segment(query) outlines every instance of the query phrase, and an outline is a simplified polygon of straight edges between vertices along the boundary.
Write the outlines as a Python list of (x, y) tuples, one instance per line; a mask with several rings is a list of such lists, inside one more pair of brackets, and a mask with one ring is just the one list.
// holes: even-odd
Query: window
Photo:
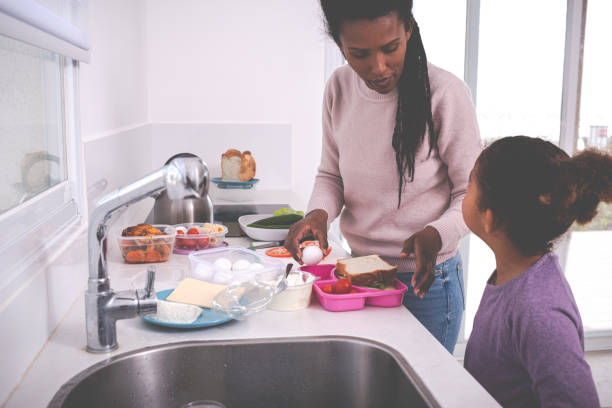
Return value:
[[(593, 0), (587, 1), (561, 2), (550, 0), (535, 2), (524, 0), (516, 2), (468, 0), (468, 49), (476, 41), (476, 53), (466, 52), (466, 66), (477, 66), (477, 73), (472, 79), (465, 74), (477, 102), (477, 111), (482, 138), (485, 144), (503, 136), (523, 134), (545, 138), (565, 149), (569, 154), (587, 147), (612, 150), (608, 127), (612, 121), (609, 100), (612, 93), (612, 82), (606, 72), (612, 61), (609, 51), (607, 22), (612, 15), (612, 5), (606, 0)], [(612, 255), (609, 250), (612, 239), (612, 206), (602, 204), (597, 218), (585, 227), (574, 226), (556, 249), (582, 316), (588, 348), (609, 348), (612, 331), (612, 298), (606, 290), (612, 282)], [(495, 267), (495, 259), (489, 248), (477, 237), (470, 235), (467, 254), (466, 281), (467, 297), (463, 341), (467, 340), (488, 277)], [(477, 39), (469, 38), (469, 25), (476, 25)], [(469, 15), (470, 5), (478, 8), (473, 15)], [(462, 347), (457, 346), (458, 354), (462, 354)], [(580, 53), (584, 44), (584, 58)]]
[[(466, 0), (428, 0), (414, 2), (413, 15), (419, 26), (428, 61), (452, 73), (460, 78), (464, 77), (465, 32), (466, 6)], [(443, 14), (439, 10), (444, 10)]]
[(3, 144), (0, 155), (3, 164), (0, 169), (0, 258), (2, 262), (0, 273), (0, 297), (7, 298), (39, 271), (33, 265), (45, 265), (61, 248), (57, 242), (66, 242), (68, 234), (86, 225), (83, 221), (84, 205), (81, 172), (81, 146), (77, 123), (78, 67), (79, 61), (87, 61), (89, 56), (87, 33), (81, 29), (86, 13), (85, 2), (78, 0), (59, 0), (52, 2), (39, 2), (32, 0), (25, 0), (18, 2), (0, 2), (0, 134)]
[[(612, 297), (609, 292), (612, 280), (612, 205), (602, 203), (595, 219), (585, 226), (574, 226), (568, 240), (568, 251), (565, 272), (580, 310), (585, 330), (594, 335), (612, 331)], [(612, 111), (610, 107), (612, 100), (612, 81), (609, 74), (609, 68), (612, 64), (612, 56), (609, 51), (609, 33), (608, 22), (612, 14), (612, 3), (607, 0), (589, 0), (587, 9), (581, 91), (577, 149), (594, 148), (612, 153), (612, 138), (609, 133), (612, 128)]]
[[(566, 4), (553, 0), (533, 2), (527, 0), (521, 0), (516, 2), (496, 1), (482, 2), (480, 6), (477, 84), (477, 113), (481, 135), (484, 145), (504, 136), (519, 135), (539, 136), (559, 145), (565, 38)], [(495, 268), (495, 260), (492, 252), (479, 238), (472, 234), (469, 237), (469, 260), (466, 286), (467, 296), (465, 319), (465, 340), (469, 337), (474, 317), (488, 277)], [(516, 25), (521, 20), (520, 29)]]
[(0, 64), (3, 68), (0, 72), (0, 132), (5, 147), (0, 152), (0, 159), (4, 164), (0, 172), (0, 215), (5, 212), (37, 196), (43, 192), (67, 179), (64, 119), (62, 60), (56, 54), (0, 35)]

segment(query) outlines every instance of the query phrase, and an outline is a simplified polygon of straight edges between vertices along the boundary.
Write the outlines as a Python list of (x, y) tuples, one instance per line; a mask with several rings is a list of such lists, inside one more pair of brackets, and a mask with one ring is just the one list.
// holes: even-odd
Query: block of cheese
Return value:
[(171, 294), (167, 297), (166, 301), (185, 303), (207, 308), (212, 308), (212, 302), (215, 296), (227, 288), (227, 285), (220, 285), (206, 282), (191, 278), (187, 278), (180, 282), (179, 284)]

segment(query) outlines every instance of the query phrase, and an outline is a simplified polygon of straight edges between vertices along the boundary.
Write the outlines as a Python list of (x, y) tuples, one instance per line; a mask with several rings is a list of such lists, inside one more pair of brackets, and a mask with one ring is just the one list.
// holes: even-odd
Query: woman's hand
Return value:
[(303, 266), (302, 255), (302, 251), (300, 247), (300, 242), (307, 237), (312, 237), (319, 242), (319, 246), (325, 254), (328, 248), (327, 235), (327, 220), (328, 216), (327, 212), (321, 209), (316, 209), (307, 214), (303, 219), (293, 224), (290, 228), (284, 244), (285, 247), (299, 264)]
[(404, 243), (400, 258), (406, 258), (410, 253), (415, 253), (416, 269), (411, 282), (414, 289), (414, 294), (423, 298), (435, 280), (435, 264), (438, 253), (442, 246), (442, 241), (439, 233), (434, 227), (428, 226), (427, 227), (408, 238)]

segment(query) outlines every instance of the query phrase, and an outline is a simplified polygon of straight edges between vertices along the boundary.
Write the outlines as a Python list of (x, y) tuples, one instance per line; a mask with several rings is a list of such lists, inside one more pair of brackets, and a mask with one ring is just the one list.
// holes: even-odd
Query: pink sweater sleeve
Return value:
[(462, 216), (462, 201), (466, 193), (470, 173), (481, 150), (481, 144), (476, 115), (469, 89), (463, 82), (458, 81), (453, 83), (440, 93), (438, 101), (432, 100), (432, 105), (437, 107), (433, 114), (434, 129), (438, 134), (438, 150), (440, 158), (447, 167), (451, 191), (449, 206), (440, 218), (428, 224), (439, 231), (442, 241), (442, 247), (440, 252), (446, 252), (452, 249), (468, 231)]
[(322, 130), (323, 134), (321, 160), (315, 180), (312, 194), (308, 206), (308, 212), (317, 209), (322, 209), (326, 211), (328, 215), (328, 225), (339, 215), (344, 203), (344, 187), (339, 168), (339, 154), (338, 147), (333, 135), (333, 125), (331, 117), (332, 104), (331, 85), (332, 81), (329, 81), (325, 90), (325, 94), (323, 110), (323, 119)]

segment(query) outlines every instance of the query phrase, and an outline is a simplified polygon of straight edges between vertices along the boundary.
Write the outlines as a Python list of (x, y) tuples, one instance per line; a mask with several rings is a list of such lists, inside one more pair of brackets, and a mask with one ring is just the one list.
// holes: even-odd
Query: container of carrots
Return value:
[(131, 264), (144, 263), (156, 263), (168, 261), (175, 242), (176, 230), (173, 226), (165, 225), (140, 224), (135, 226), (129, 227), (122, 231), (122, 235), (118, 238), (118, 242), (124, 261)]

